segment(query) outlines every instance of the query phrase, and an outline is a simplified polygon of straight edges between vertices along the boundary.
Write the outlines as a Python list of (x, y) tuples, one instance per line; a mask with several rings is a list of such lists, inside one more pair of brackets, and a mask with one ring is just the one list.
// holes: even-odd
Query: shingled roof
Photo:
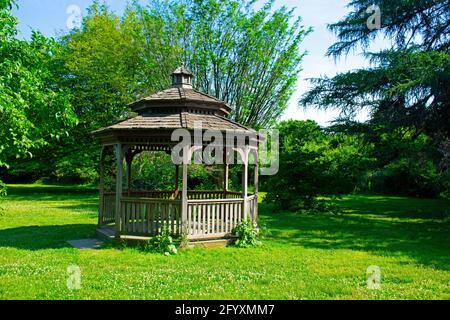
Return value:
[(184, 113), (172, 114), (158, 114), (140, 115), (105, 128), (99, 129), (93, 133), (98, 133), (113, 130), (152, 130), (169, 129), (173, 130), (181, 128), (190, 130), (194, 130), (195, 126), (195, 123), (200, 123), (203, 130), (213, 130), (224, 131), (228, 130), (239, 131), (246, 131), (253, 132), (253, 130), (218, 115), (206, 115), (194, 114), (183, 112)]
[(231, 108), (224, 102), (216, 98), (193, 89), (192, 84), (193, 75), (186, 68), (178, 68), (172, 75), (172, 87), (132, 103), (128, 106), (139, 115), (134, 117), (110, 126), (93, 132), (94, 136), (103, 136), (115, 132), (120, 132), (122, 133), (126, 131), (135, 132), (141, 131), (146, 134), (150, 131), (154, 131), (182, 129), (194, 130), (194, 123), (201, 123), (202, 130), (233, 131), (238, 131), (244, 134), (253, 134), (255, 131), (228, 119), (225, 117), (231, 112)]
[(199, 103), (205, 105), (209, 105), (224, 110), (224, 113), (228, 114), (232, 109), (224, 102), (216, 98), (193, 89), (180, 87), (172, 87), (139, 100), (130, 104), (129, 106), (133, 111), (138, 112), (144, 109), (146, 109), (152, 106), (160, 106), (170, 104), (173, 106), (187, 105), (190, 103)]

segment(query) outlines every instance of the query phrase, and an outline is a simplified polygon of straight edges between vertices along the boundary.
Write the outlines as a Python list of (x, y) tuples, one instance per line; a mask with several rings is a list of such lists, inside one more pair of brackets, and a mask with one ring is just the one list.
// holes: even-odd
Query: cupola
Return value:
[(172, 87), (177, 88), (181, 88), (192, 89), (192, 85), (193, 75), (187, 68), (183, 67), (179, 67), (173, 72), (171, 76), (172, 78)]

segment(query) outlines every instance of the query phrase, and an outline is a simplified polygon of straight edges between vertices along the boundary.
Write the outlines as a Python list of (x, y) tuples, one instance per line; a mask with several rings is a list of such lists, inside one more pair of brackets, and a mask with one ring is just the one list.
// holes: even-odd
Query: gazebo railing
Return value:
[[(242, 194), (237, 192), (209, 191), (188, 191), (186, 231), (189, 240), (226, 237), (231, 235), (234, 228), (244, 219), (248, 218), (257, 219), (257, 195), (249, 195), (246, 199), (242, 198)], [(136, 235), (153, 236), (159, 234), (163, 225), (167, 225), (172, 235), (179, 237), (182, 233), (181, 205), (182, 207), (181, 194), (171, 191), (143, 191), (139, 192), (124, 192), (121, 197), (120, 208), (119, 233), (126, 235)], [(115, 223), (115, 192), (104, 193), (100, 202), (101, 208), (99, 223), (105, 225)]]
[(159, 234), (164, 224), (168, 226), (170, 233), (175, 236), (179, 236), (181, 233), (181, 200), (157, 199), (122, 197), (121, 202), (120, 218), (119, 227), (119, 231), (124, 234), (131, 235), (145, 235), (153, 236)]
[(103, 194), (100, 194), (100, 198), (99, 219), (99, 224), (101, 225), (105, 225), (113, 223), (115, 223), (115, 193), (108, 192), (108, 193), (104, 192)]
[(229, 235), (231, 235), (233, 229), (244, 219), (243, 210), (243, 199), (224, 199), (222, 200), (188, 200), (187, 224), (188, 235), (187, 233), (188, 239), (198, 239), (222, 237)]
[(258, 214), (257, 209), (258, 199), (257, 195), (251, 195), (246, 198), (247, 203), (247, 213), (246, 217), (250, 218), (254, 221), (257, 220), (257, 216)]

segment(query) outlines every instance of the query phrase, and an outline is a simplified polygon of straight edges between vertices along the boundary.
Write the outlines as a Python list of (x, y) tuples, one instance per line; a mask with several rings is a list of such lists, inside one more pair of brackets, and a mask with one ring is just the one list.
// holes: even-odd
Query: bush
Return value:
[(302, 213), (314, 215), (325, 214), (340, 214), (341, 212), (339, 208), (336, 204), (329, 200), (321, 199), (314, 199), (314, 200), (307, 210), (303, 210)]
[(259, 239), (260, 231), (256, 223), (250, 219), (242, 221), (239, 225), (237, 225), (233, 231), (233, 232), (238, 238), (235, 243), (235, 246), (238, 247), (243, 248), (255, 246), (259, 246), (263, 243)]
[(310, 209), (318, 195), (332, 195), (353, 192), (360, 177), (374, 160), (366, 157), (360, 142), (358, 138), (342, 134), (333, 134), (324, 132), (317, 123), (310, 121), (296, 121), (292, 120), (281, 123), (279, 127), (280, 133), (280, 165), (278, 174), (267, 179), (267, 202), (276, 204), (283, 209), (298, 211), (299, 210)]
[(160, 234), (150, 239), (147, 243), (145, 250), (150, 252), (161, 253), (165, 254), (166, 256), (173, 255), (177, 254), (178, 251), (175, 245), (174, 245), (172, 236), (170, 235), (170, 231), (168, 225), (164, 223)]
[(3, 183), (0, 179), (0, 197), (4, 197), (7, 196), (7, 187), (5, 183)]
[(388, 133), (379, 134), (374, 140), (377, 162), (377, 168), (372, 171), (368, 176), (366, 191), (384, 194), (392, 194), (422, 197), (436, 197), (445, 187), (442, 177), (438, 171), (437, 164), (439, 161), (439, 156), (426, 135), (422, 134), (417, 136), (414, 129), (406, 128), (401, 128)]

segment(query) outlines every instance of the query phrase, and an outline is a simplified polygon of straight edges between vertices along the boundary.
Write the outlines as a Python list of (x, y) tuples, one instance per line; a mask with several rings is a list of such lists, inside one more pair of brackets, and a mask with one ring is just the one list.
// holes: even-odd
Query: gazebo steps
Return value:
[(100, 238), (105, 239), (114, 240), (115, 236), (115, 232), (113, 228), (103, 227), (97, 227), (96, 232), (97, 230), (97, 236)]
[(188, 245), (186, 246), (189, 248), (210, 248), (225, 247), (231, 244), (235, 239), (233, 238), (229, 238), (227, 239), (223, 239), (207, 240), (203, 240), (189, 241)]
[[(211, 237), (204, 239), (190, 239), (186, 247), (191, 248), (210, 248), (225, 247), (231, 244), (235, 239), (234, 237), (218, 238)], [(97, 227), (97, 234), (99, 238), (104, 239), (112, 240), (112, 241), (116, 240), (115, 236), (115, 232), (113, 227)], [(146, 241), (150, 239), (150, 237), (143, 236), (123, 235), (122, 234), (121, 239), (125, 240), (136, 241)]]

